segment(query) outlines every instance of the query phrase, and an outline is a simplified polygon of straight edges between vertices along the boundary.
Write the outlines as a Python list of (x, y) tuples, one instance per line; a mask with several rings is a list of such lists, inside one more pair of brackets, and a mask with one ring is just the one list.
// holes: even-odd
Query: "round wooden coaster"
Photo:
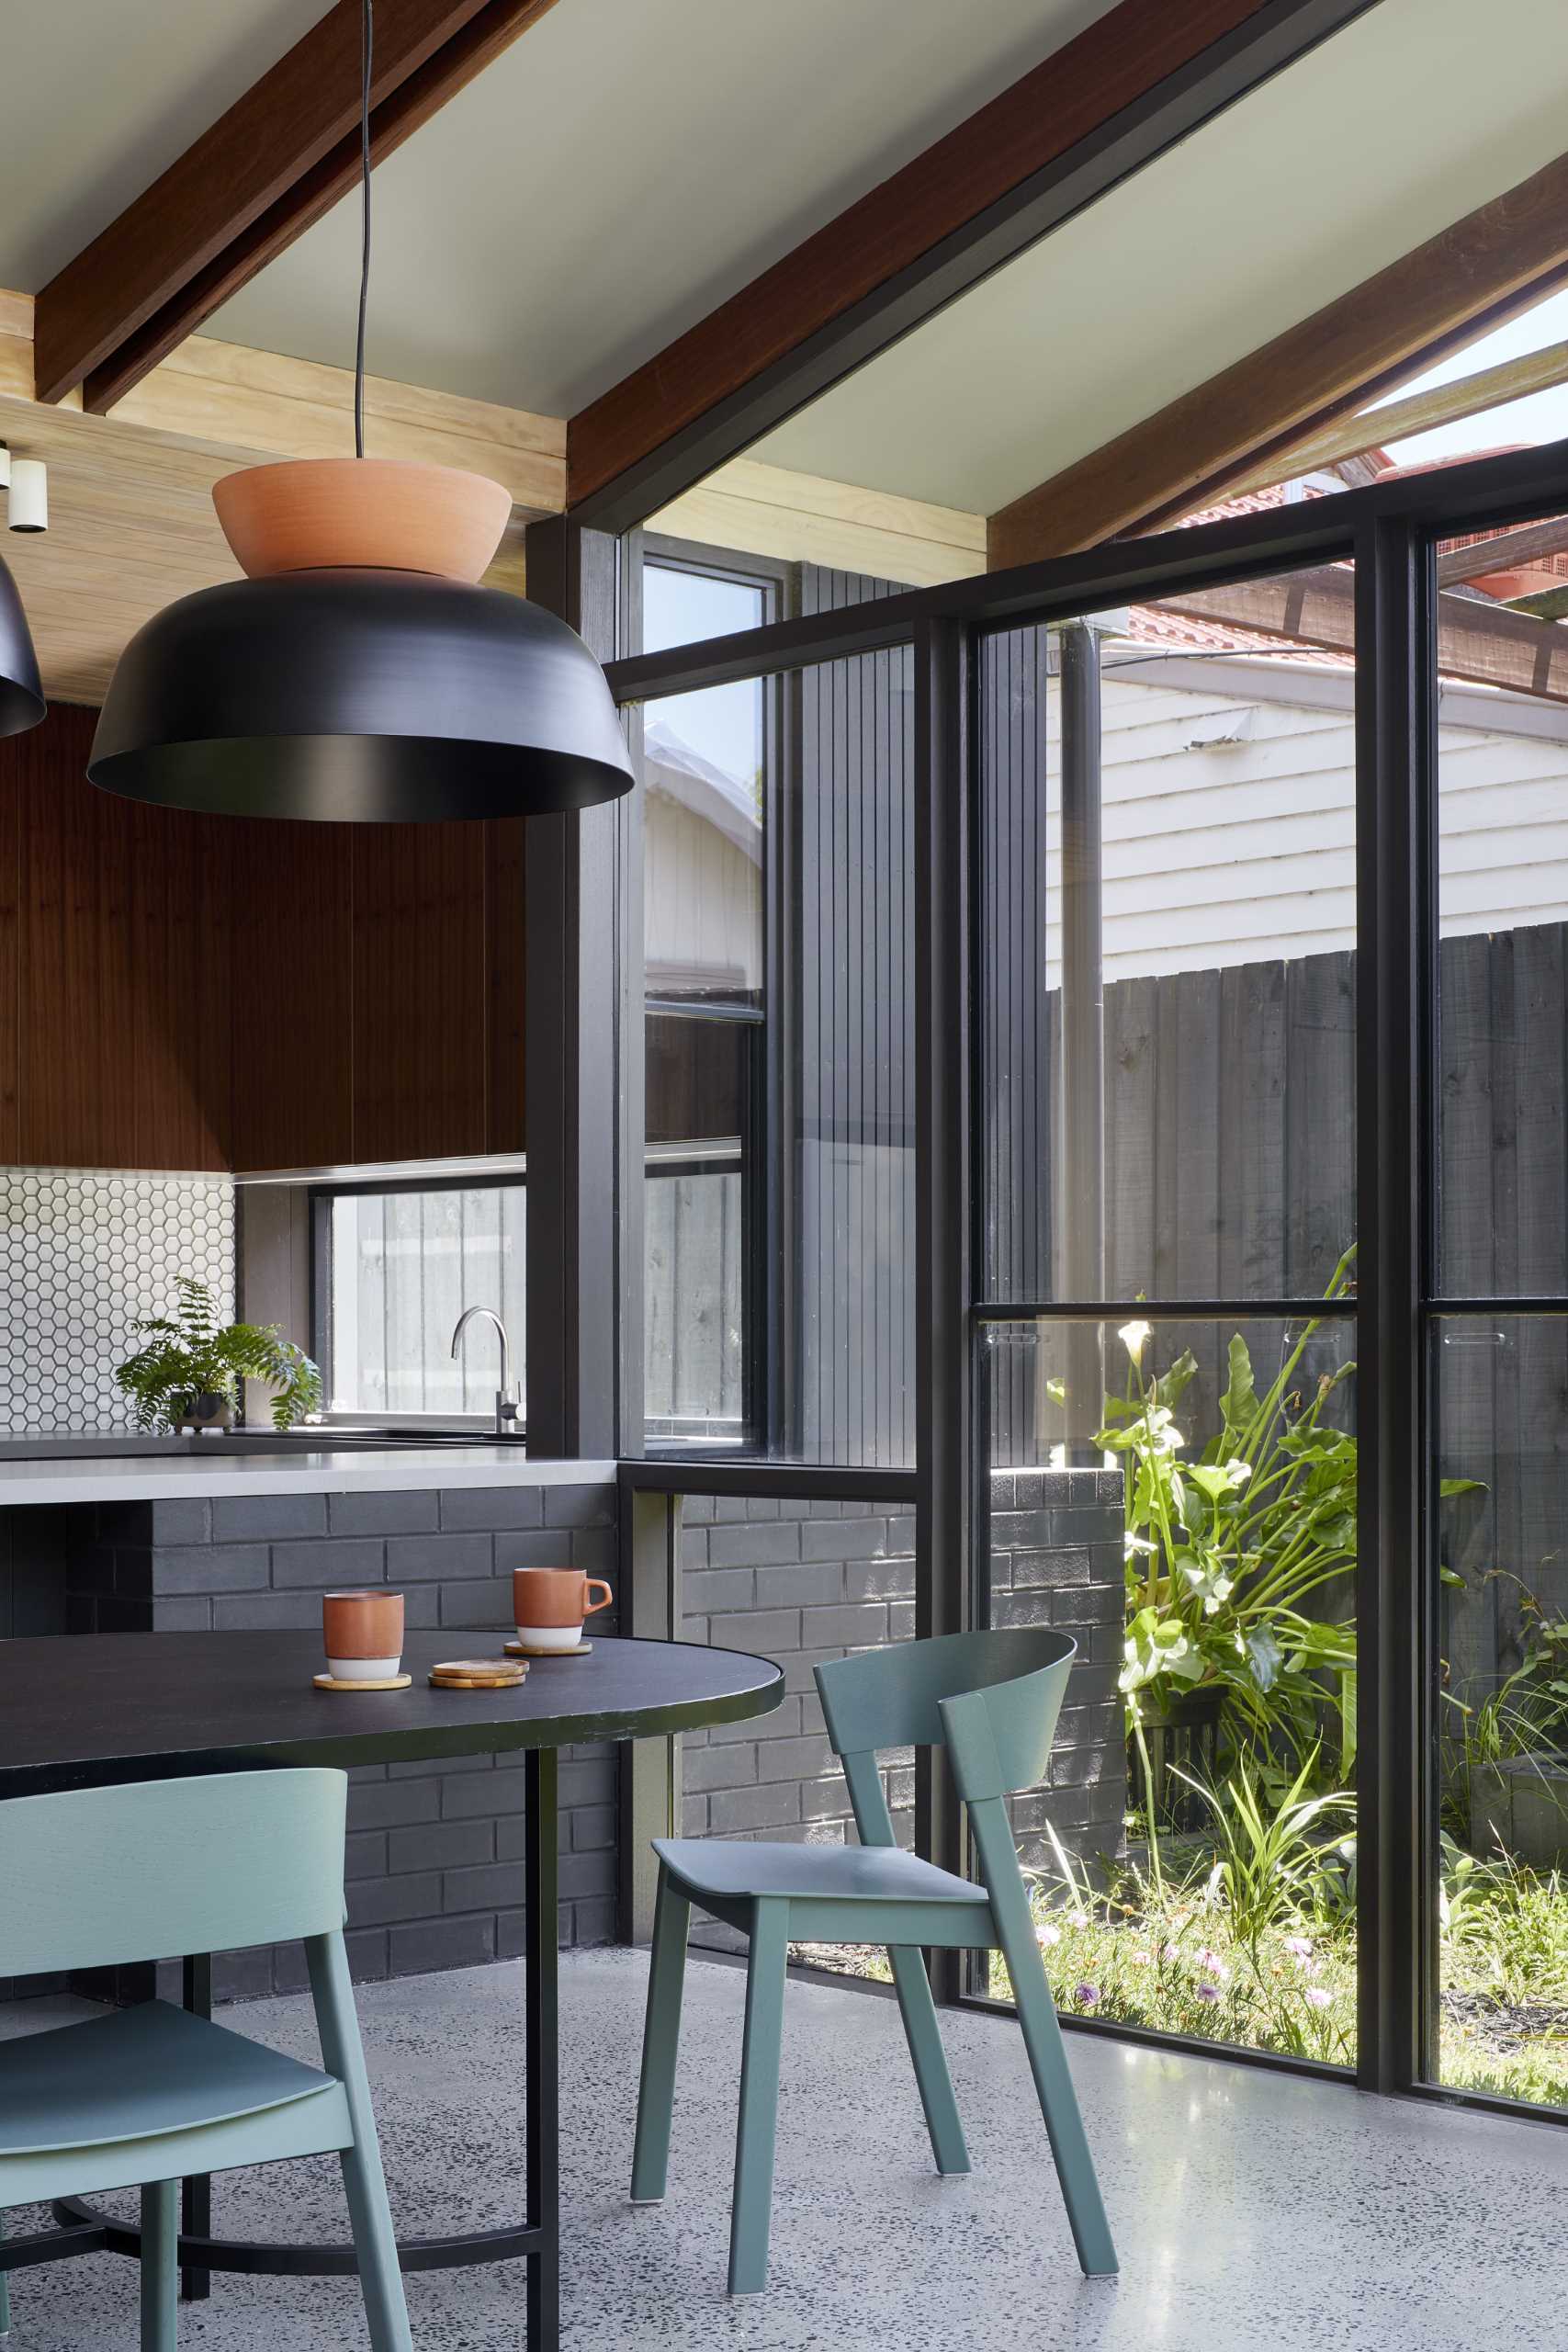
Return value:
[(312, 1678), (315, 1689), (334, 1692), (382, 1692), (406, 1689), (412, 1686), (412, 1674), (403, 1673), (392, 1678), (367, 1679), (339, 1679), (326, 1673), (319, 1673)]
[(428, 1679), (433, 1687), (462, 1689), (516, 1688), (525, 1679), (526, 1668), (495, 1659), (468, 1659), (439, 1662), (430, 1669)]
[(592, 1643), (584, 1641), (572, 1649), (549, 1649), (526, 1646), (514, 1637), (507, 1640), (503, 1645), (507, 1656), (517, 1658), (558, 1657), (589, 1655), (592, 1648)]

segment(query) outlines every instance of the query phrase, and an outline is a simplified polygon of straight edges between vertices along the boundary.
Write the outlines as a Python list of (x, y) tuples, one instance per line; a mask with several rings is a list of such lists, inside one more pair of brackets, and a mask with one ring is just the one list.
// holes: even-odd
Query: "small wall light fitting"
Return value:
[(48, 499), (47, 467), (43, 460), (20, 458), (0, 444), (0, 485), (8, 491), (7, 527), (17, 533), (39, 533), (48, 529)]

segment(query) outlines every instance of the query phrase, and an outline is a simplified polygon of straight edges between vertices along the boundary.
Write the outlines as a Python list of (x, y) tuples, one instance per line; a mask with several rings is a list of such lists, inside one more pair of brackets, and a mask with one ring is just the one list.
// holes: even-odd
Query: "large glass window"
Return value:
[[(911, 697), (908, 655), (900, 650), (649, 702), (644, 711), (648, 1193), (647, 1394), (649, 1442), (716, 1442), (818, 1463), (908, 1464), (913, 1455), (914, 1145)], [(718, 571), (716, 555), (654, 555), (645, 566), (645, 616), (661, 639), (755, 624), (799, 584)]]
[(1071, 2012), (1345, 2064), (1355, 2060), (1356, 1441), (1355, 1216), (1356, 794), (1353, 572), (1337, 565), (985, 639), (980, 654), (979, 1063), (982, 1176), (978, 1613), (994, 1623), (1059, 1626), (1078, 1645), (1048, 1783), (1012, 1801), (1059, 2002)]
[(1439, 546), (1438, 802), (1438, 1177), (1433, 1237), (1438, 1303), (1428, 1345), (1434, 1443), (1431, 1560), (1438, 1617), (1435, 1696), (1438, 1996), (1431, 2058), (1443, 2084), (1559, 2106), (1568, 2103), (1568, 636), (1559, 619), (1568, 596), (1568, 522), (1471, 534)]
[(482, 1306), (500, 1315), (509, 1332), (514, 1380), (522, 1395), (525, 1294), (525, 1190), (520, 1181), (480, 1187), (348, 1191), (320, 1196), (317, 1204), (317, 1342), (327, 1381), (327, 1409), (331, 1414), (381, 1419), (492, 1419), (499, 1380), (498, 1340), (491, 1327), (471, 1326), (457, 1360), (450, 1351), (455, 1326), (468, 1306)]

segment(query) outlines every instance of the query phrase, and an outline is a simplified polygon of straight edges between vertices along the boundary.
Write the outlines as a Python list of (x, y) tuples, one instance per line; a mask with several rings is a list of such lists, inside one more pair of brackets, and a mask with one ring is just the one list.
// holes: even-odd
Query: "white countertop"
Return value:
[(21, 1505), (306, 1493), (599, 1484), (614, 1480), (617, 1466), (612, 1460), (528, 1460), (516, 1445), (488, 1445), (479, 1440), (471, 1446), (389, 1448), (384, 1450), (258, 1453), (203, 1459), (196, 1454), (145, 1455), (106, 1453), (38, 1459), (0, 1459), (0, 1508)]

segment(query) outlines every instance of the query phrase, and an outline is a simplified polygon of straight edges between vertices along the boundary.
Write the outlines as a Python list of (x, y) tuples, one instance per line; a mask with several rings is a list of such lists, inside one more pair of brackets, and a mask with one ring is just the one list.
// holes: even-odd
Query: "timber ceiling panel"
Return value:
[[(1112, 0), (987, 0), (984, 8), (953, 6), (953, 0), (563, 0), (377, 170), (371, 365), (391, 378), (558, 415), (574, 413), (1104, 12)], [(358, 233), (355, 207), (345, 203), (307, 232), (209, 322), (215, 337), (340, 365), (350, 356)]]
[(914, 333), (755, 447), (757, 460), (977, 513), (991, 513), (1333, 300), (1454, 220), (1527, 178), (1568, 147), (1568, 8), (1562, 0), (1510, 0), (1502, 18), (1467, 0), (1382, 0), (1380, 6)]

